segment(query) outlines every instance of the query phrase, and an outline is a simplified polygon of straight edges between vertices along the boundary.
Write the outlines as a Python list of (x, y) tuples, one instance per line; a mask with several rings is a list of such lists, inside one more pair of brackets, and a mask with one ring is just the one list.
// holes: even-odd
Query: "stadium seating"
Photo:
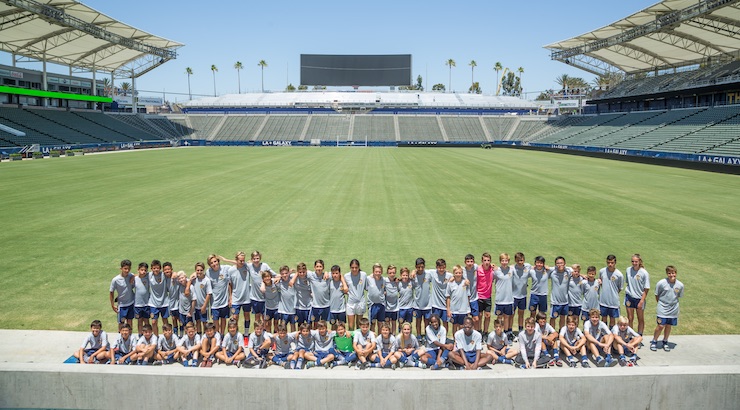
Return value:
[(394, 122), (394, 116), (390, 115), (355, 115), (353, 134), (353, 140), (358, 141), (364, 141), (366, 137), (370, 140), (385, 141), (396, 141), (396, 134)]
[(210, 139), (212, 133), (217, 127), (225, 118), (223, 115), (214, 116), (204, 115), (192, 115), (189, 116), (192, 126), (197, 130), (193, 137), (193, 138), (206, 139)]
[(307, 117), (304, 115), (269, 115), (260, 133), (256, 136), (255, 140), (277, 140), (296, 141), (300, 139)]
[(446, 132), (449, 141), (459, 141), (470, 142), (487, 141), (480, 120), (477, 116), (459, 116), (455, 117), (445, 116), (440, 116), (442, 124)]
[(217, 141), (245, 141), (254, 140), (260, 128), (266, 119), (266, 115), (228, 115), (225, 120), (224, 123), (213, 139)]
[(307, 140), (315, 139), (326, 140), (335, 140), (338, 138), (341, 140), (347, 140), (350, 134), (350, 116), (333, 114), (323, 115), (316, 114), (311, 116), (310, 122), (304, 139)]
[(440, 127), (436, 116), (414, 116), (398, 115), (398, 122), (401, 140), (412, 141), (444, 141)]
[(73, 111), (72, 114), (87, 120), (108, 129), (113, 130), (128, 137), (133, 140), (162, 140), (163, 138), (146, 130), (128, 125), (129, 124), (122, 124), (114, 119), (115, 117), (98, 112), (80, 111)]
[(621, 148), (643, 150), (651, 149), (657, 145), (668, 141), (676, 137), (676, 135), (682, 135), (688, 132), (687, 130), (695, 130), (690, 124), (694, 122), (688, 118), (702, 111), (704, 109), (684, 109), (677, 110), (666, 111), (659, 115), (644, 122), (649, 122), (654, 123), (660, 121), (651, 129), (631, 136), (627, 139), (612, 145), (615, 148)]
[[(509, 134), (519, 121), (518, 117), (510, 116), (485, 116), (483, 121), (493, 141), (500, 140), (506, 140)], [(537, 121), (541, 123), (545, 121)]]

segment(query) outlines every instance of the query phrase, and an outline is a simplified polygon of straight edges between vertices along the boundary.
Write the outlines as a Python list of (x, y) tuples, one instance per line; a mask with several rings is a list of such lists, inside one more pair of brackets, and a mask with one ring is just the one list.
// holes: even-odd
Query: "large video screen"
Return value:
[(399, 86), (411, 84), (411, 54), (395, 55), (335, 55), (301, 54), (301, 80), (300, 84), (310, 86), (318, 85), (325, 86)]

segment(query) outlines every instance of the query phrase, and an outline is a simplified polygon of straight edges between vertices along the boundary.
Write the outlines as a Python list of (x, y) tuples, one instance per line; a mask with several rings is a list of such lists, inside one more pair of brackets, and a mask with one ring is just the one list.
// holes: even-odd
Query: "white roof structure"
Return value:
[(300, 91), (296, 92), (230, 94), (217, 97), (205, 97), (189, 101), (183, 104), (184, 107), (325, 107), (334, 107), (363, 106), (368, 108), (379, 107), (482, 108), (537, 108), (535, 104), (517, 97), (468, 94), (425, 92), (350, 92), (316, 91)]
[(552, 51), (552, 59), (564, 62), (598, 75), (616, 71), (621, 71), (629, 74), (670, 69), (719, 61), (725, 62), (740, 58), (740, 0), (663, 0), (649, 7), (602, 28), (565, 40), (550, 44), (544, 47)]
[(183, 46), (183, 44), (156, 36), (123, 23), (74, 0), (1, 0), (0, 5), (0, 50), (20, 56), (41, 61), (45, 61), (91, 71), (112, 72), (117, 77), (137, 77), (170, 60), (177, 58), (176, 49)]

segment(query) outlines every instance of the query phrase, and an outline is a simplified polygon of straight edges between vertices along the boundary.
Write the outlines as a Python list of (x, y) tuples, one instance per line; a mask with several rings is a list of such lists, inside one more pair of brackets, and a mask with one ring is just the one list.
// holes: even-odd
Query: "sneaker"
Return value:
[(205, 361), (205, 367), (210, 368), (213, 366), (213, 361), (209, 359), (210, 360)]
[(284, 369), (290, 369), (290, 364), (289, 362), (285, 362), (283, 366)]
[(268, 363), (266, 359), (262, 359), (261, 363), (260, 361), (259, 369), (266, 369), (268, 365)]
[(554, 359), (553, 359), (551, 360), (547, 363), (548, 368), (549, 367), (551, 367), (555, 366), (555, 362), (556, 363)]
[(334, 363), (331, 361), (324, 363), (323, 366), (325, 369), (329, 369), (331, 367), (331, 363)]
[(190, 367), (197, 367), (198, 365), (198, 361), (195, 359), (191, 359), (190, 362)]
[(611, 367), (613, 360), (613, 359), (611, 355), (607, 355), (605, 359), (605, 362), (604, 366), (607, 367)]
[(605, 359), (600, 356), (596, 359), (596, 363), (597, 367), (604, 367), (605, 363)]
[(234, 361), (234, 365), (238, 368), (241, 368), (241, 360), (236, 360), (238, 361)]
[(555, 359), (555, 363), (557, 367), (561, 367), (563, 366), (563, 362), (562, 360), (558, 358), (559, 359)]
[(369, 363), (367, 362), (363, 362), (365, 363), (361, 363), (360, 368), (362, 370), (364, 370), (368, 368), (369, 367)]
[(398, 367), (400, 368), (404, 368), (405, 366), (405, 361), (402, 360), (398, 362)]
[(183, 367), (189, 367), (189, 361), (187, 360), (183, 360), (182, 363)]
[(668, 342), (664, 341), (663, 344), (663, 349), (665, 352), (669, 352), (671, 351), (671, 347), (669, 346)]
[(653, 351), (657, 351), (657, 342), (655, 341), (651, 341), (650, 344), (650, 350)]
[(433, 370), (439, 370), (439, 366), (436, 362), (434, 365), (432, 365), (430, 369)]
[(583, 368), (589, 368), (591, 367), (589, 362), (587, 360), (583, 360), (581, 363)]
[[(625, 367), (628, 366), (627, 361), (628, 360), (623, 359), (619, 359), (619, 364), (621, 367)], [(630, 363), (631, 365), (631, 362)]]
[(329, 369), (332, 369), (337, 365), (336, 362), (332, 361), (330, 363)]
[(362, 363), (358, 362), (357, 362), (355, 366), (355, 370), (359, 370), (363, 369)]
[(626, 366), (629, 367), (634, 367), (635, 365), (636, 364), (631, 361), (626, 361)]
[(312, 361), (307, 361), (305, 365), (305, 368), (308, 369), (316, 366), (316, 362)]
[(392, 370), (396, 370), (397, 366), (397, 364), (396, 363), (392, 363), (391, 368)]
[(424, 363), (419, 363), (419, 368), (424, 369), (428, 368), (426, 367), (428, 366)]
[(155, 366), (159, 366), (163, 365), (163, 362), (161, 360), (158, 360), (154, 361), (153, 365)]

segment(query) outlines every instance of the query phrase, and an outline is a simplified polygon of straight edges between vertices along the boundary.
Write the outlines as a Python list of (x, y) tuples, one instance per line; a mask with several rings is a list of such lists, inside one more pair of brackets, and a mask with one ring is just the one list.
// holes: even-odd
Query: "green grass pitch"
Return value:
[[(419, 255), (432, 267), (436, 258), (446, 258), (449, 270), (471, 252), (479, 259), (482, 252), (498, 253), (523, 251), (529, 263), (540, 254), (552, 265), (555, 256), (563, 254), (568, 264), (604, 266), (606, 254), (615, 253), (619, 269), (625, 271), (632, 253), (642, 253), (653, 289), (668, 264), (675, 265), (686, 287), (677, 334), (735, 334), (740, 324), (736, 309), (740, 287), (738, 248), (740, 241), (740, 180), (738, 176), (550, 153), (508, 149), (386, 148), (239, 148), (167, 149), (27, 161), (0, 164), (0, 244), (0, 328), (86, 330), (93, 319), (103, 319), (105, 329), (113, 331), (114, 314), (108, 303), (108, 287), (123, 258), (149, 262), (154, 258), (172, 262), (176, 270), (192, 271), (194, 263), (215, 252), (231, 258), (236, 250), (260, 250), (272, 268), (323, 259), (327, 265), (339, 264), (346, 273), (350, 259), (358, 258), (365, 271), (375, 262), (410, 267)], [(646, 313), (647, 333), (653, 330), (655, 301), (651, 292)]]

